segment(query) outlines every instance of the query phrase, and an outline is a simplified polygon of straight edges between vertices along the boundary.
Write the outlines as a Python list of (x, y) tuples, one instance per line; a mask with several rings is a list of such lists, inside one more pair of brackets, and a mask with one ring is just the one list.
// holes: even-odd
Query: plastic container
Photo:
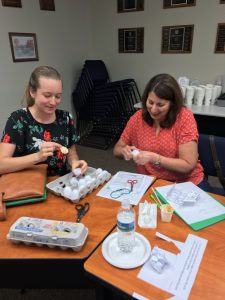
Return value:
[(33, 244), (40, 246), (46, 245), (50, 248), (58, 247), (64, 250), (68, 249), (72, 249), (74, 251), (80, 251), (85, 242), (88, 235), (88, 229), (81, 223), (70, 222), (51, 220), (35, 218), (25, 217), (21, 217), (11, 226), (8, 234), (7, 239), (13, 242), (18, 243), (22, 242), (28, 245)]
[(128, 253), (132, 251), (135, 245), (135, 213), (133, 208), (127, 200), (123, 200), (121, 204), (121, 206), (118, 211), (117, 218), (118, 245), (119, 249), (123, 252)]
[(111, 176), (111, 174), (105, 170), (103, 170), (100, 168), (96, 169), (91, 167), (89, 167), (84, 175), (80, 175), (78, 176), (74, 174), (74, 171), (62, 176), (46, 185), (48, 189), (55, 194), (75, 203), (79, 202), (80, 199), (84, 198), (87, 194), (91, 192), (95, 189), (100, 185), (109, 180)]
[(172, 206), (168, 204), (162, 204), (161, 207), (161, 220), (164, 222), (171, 222), (171, 221), (173, 214), (174, 210)]

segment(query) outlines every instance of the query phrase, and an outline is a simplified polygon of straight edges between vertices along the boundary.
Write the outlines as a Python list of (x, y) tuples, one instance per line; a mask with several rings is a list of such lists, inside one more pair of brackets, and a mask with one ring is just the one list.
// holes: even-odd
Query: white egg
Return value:
[(90, 175), (86, 175), (84, 178), (87, 182), (91, 180), (91, 176)]
[(81, 169), (80, 168), (76, 168), (72, 170), (73, 174), (77, 177), (81, 175)]
[(82, 177), (78, 182), (78, 187), (82, 186), (86, 184), (86, 182)]
[(77, 189), (73, 189), (71, 193), (70, 198), (72, 201), (79, 200), (80, 196), (79, 191)]
[(102, 173), (103, 170), (100, 168), (98, 168), (95, 173), (97, 177), (100, 173)]
[(66, 186), (63, 191), (63, 196), (70, 199), (72, 191), (71, 187), (70, 186)]
[(136, 149), (135, 148), (132, 152), (132, 156), (135, 157), (140, 153), (140, 151)]
[(78, 189), (81, 196), (83, 196), (85, 194), (86, 190), (86, 189), (85, 185), (80, 185)]
[(72, 187), (75, 188), (78, 186), (78, 182), (77, 178), (73, 177), (72, 177), (69, 182)]

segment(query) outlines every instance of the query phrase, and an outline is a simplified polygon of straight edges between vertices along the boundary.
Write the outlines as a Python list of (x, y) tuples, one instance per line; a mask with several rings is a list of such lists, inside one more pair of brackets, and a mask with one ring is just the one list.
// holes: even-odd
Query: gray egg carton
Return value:
[(50, 248), (58, 247), (63, 250), (70, 249), (77, 252), (80, 251), (84, 244), (88, 235), (88, 230), (82, 223), (68, 222), (27, 217), (21, 217), (11, 226), (8, 234), (7, 235), (7, 239), (15, 243), (24, 243), (27, 245), (34, 244), (38, 246), (46, 245)]
[(89, 166), (84, 175), (76, 176), (71, 172), (51, 182), (46, 185), (48, 189), (55, 194), (63, 197), (66, 199), (75, 203), (79, 202), (80, 199), (84, 198), (87, 194), (92, 192), (93, 190), (97, 188), (105, 182), (109, 180), (111, 176), (111, 174), (105, 170), (103, 170), (100, 168), (96, 169)]

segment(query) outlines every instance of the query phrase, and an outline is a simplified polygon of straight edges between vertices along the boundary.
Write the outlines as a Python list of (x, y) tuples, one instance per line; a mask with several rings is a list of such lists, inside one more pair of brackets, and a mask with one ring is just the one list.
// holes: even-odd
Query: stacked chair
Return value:
[(80, 138), (79, 144), (100, 149), (108, 149), (119, 137), (131, 115), (133, 115), (135, 111), (134, 104), (140, 101), (140, 94), (134, 79), (126, 79), (118, 81), (110, 82), (107, 70), (103, 61), (99, 60), (86, 60), (76, 87), (73, 93), (73, 102), (77, 117), (77, 127)]

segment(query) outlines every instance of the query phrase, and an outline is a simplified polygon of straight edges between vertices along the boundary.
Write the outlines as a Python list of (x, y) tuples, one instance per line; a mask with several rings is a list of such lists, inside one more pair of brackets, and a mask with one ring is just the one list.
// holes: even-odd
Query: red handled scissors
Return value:
[(135, 184), (139, 181), (135, 180), (129, 180), (127, 181), (131, 186), (131, 191), (130, 192), (134, 191), (133, 190), (134, 183)]

